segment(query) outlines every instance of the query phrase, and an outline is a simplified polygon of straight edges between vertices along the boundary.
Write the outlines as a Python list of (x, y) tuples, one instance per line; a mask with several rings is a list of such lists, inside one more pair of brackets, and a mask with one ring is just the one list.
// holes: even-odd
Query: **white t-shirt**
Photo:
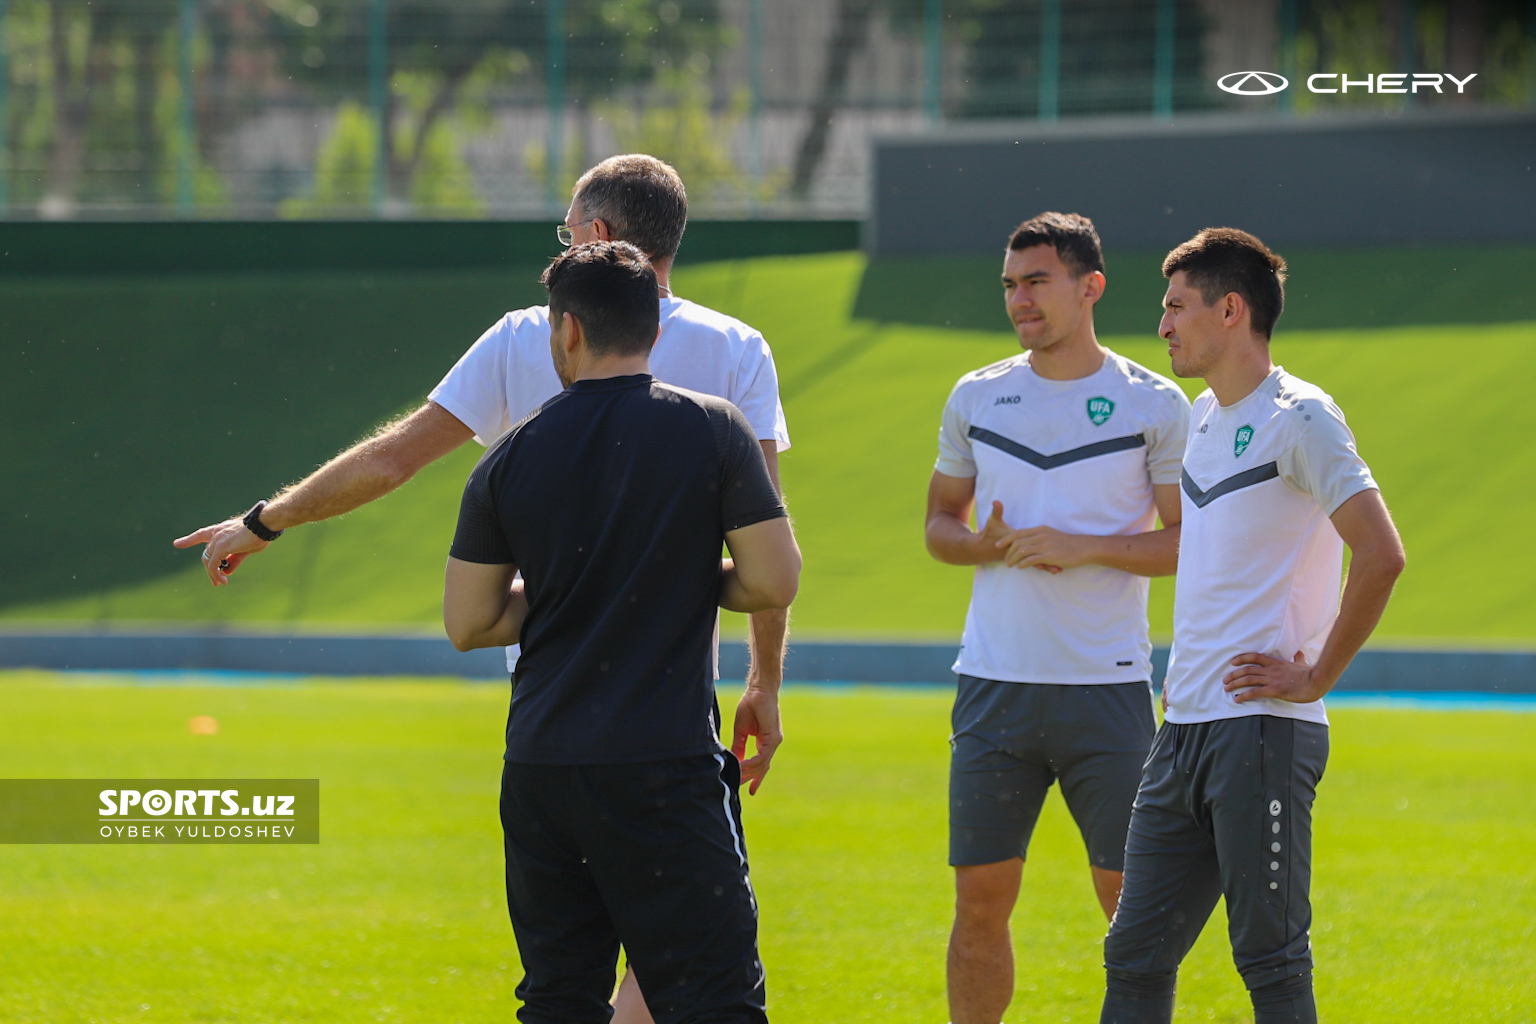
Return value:
[[(1177, 484), (1191, 406), (1176, 384), (1112, 352), (1098, 371), (1080, 380), (1058, 381), (1038, 376), (1024, 353), (964, 376), (954, 388), (943, 413), (936, 470), (950, 477), (974, 477), (978, 527), (989, 517), (994, 499), (1003, 503), (1003, 519), (1012, 529), (1046, 526), (1077, 535), (1135, 535), (1155, 528), (1154, 484)], [(956, 672), (1001, 681), (1073, 684), (1103, 684), (1142, 681), (1151, 677), (1147, 616), (1148, 578), (1101, 566), (1081, 566), (1053, 575), (1042, 570), (1009, 568), (998, 562), (977, 566)]]
[(1239, 703), (1221, 687), (1233, 657), (1254, 651), (1290, 662), (1298, 651), (1315, 663), (1338, 614), (1344, 544), (1328, 518), (1349, 498), (1376, 485), (1337, 406), (1324, 391), (1277, 368), (1252, 393), (1229, 407), (1221, 407), (1209, 389), (1196, 400), (1182, 479), (1183, 522), (1174, 614), (1174, 643), (1166, 685), (1168, 721), (1181, 724), (1261, 714), (1327, 723), (1322, 701), (1302, 704), (1267, 698)]
[[(760, 333), (738, 320), (685, 299), (664, 295), (660, 302), (660, 333), (651, 354), (651, 373), (661, 382), (726, 399), (741, 409), (759, 440), (774, 440), (781, 452), (791, 445), (779, 396), (777, 374), (771, 351)], [(552, 360), (548, 306), (536, 306), (508, 313), (476, 341), (428, 396), (475, 432), (475, 439), (485, 447), (563, 390)], [(507, 648), (508, 671), (516, 665), (518, 647)]]
[[(790, 446), (772, 353), (761, 334), (742, 322), (688, 300), (666, 295), (660, 302), (660, 334), (651, 354), (651, 373), (661, 382), (726, 399), (739, 407), (760, 440), (774, 439), (781, 451)], [(553, 366), (547, 305), (509, 312), (474, 343), (428, 397), (475, 431), (476, 440), (486, 446), (563, 389)]]

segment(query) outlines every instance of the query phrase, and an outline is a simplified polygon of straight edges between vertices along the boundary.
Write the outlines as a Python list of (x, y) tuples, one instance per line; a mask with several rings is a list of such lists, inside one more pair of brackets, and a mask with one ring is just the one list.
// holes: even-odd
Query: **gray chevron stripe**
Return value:
[(1049, 470), (1087, 459), (1116, 452), (1145, 447), (1146, 441), (1143, 434), (1139, 434), (1104, 440), (1052, 455), (1046, 455), (994, 432), (973, 426), (968, 430), (968, 436), (1044, 470)]
[(1216, 499), (1224, 495), (1279, 477), (1277, 463), (1272, 461), (1227, 478), (1214, 485), (1208, 490), (1201, 490), (1185, 468), (1182, 472), (1182, 488), (1197, 507), (1204, 507)]

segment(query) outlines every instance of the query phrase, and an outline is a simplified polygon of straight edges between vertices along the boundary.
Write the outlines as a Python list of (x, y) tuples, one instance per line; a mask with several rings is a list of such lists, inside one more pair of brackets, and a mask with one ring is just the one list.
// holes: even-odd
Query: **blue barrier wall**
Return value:
[[(72, 670), (234, 671), (352, 676), (447, 676), (478, 679), (505, 679), (503, 655), (499, 649), (459, 653), (443, 638), (424, 636), (292, 636), (231, 632), (165, 633), (0, 632), (0, 667)], [(1452, 692), (1536, 694), (1536, 651), (1399, 650), (1372, 648), (1362, 651), (1335, 689), (1343, 692)], [(793, 643), (786, 664), (786, 678), (793, 681), (934, 684), (953, 683), (954, 644)], [(743, 679), (747, 669), (747, 648), (737, 641), (721, 644), (721, 677)], [(1158, 647), (1154, 655), (1154, 680), (1160, 682), (1167, 663), (1167, 649)]]

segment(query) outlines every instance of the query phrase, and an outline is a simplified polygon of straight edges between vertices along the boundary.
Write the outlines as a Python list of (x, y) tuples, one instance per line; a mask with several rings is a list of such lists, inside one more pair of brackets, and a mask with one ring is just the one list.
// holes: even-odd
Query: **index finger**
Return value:
[(1235, 666), (1240, 665), (1258, 665), (1265, 666), (1279, 663), (1278, 659), (1256, 652), (1251, 652), (1240, 655), (1232, 659), (1230, 663)]
[(750, 731), (746, 724), (741, 722), (738, 714), (738, 721), (734, 724), (731, 751), (734, 757), (745, 766), (747, 742)]
[(1233, 698), (1235, 702), (1242, 703), (1254, 699), (1276, 696), (1267, 683), (1234, 693)]
[(766, 752), (762, 752), (741, 764), (741, 776), (742, 782), (748, 784), (749, 795), (755, 795), (770, 768), (773, 752), (770, 750)]
[(173, 540), (173, 546), (180, 548), (189, 547), (199, 543), (207, 543), (212, 537), (214, 532), (217, 528), (217, 523), (200, 529), (192, 533)]
[(1010, 543), (1004, 558), (1005, 564), (1011, 567), (1021, 567), (1020, 563), (1027, 559), (1038, 558), (1040, 553), (1038, 548), (1029, 544), (1022, 538), (1015, 537)]

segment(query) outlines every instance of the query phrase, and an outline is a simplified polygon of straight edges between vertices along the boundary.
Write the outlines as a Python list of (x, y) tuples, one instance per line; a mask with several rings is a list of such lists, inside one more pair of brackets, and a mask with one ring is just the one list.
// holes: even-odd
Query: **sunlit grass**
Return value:
[[(317, 681), (228, 686), (211, 679), (0, 673), (0, 777), (320, 777), (323, 842), (297, 847), (0, 846), (0, 943), (6, 967), (0, 1019), (18, 1024), (164, 1022), (510, 1021), (519, 968), (503, 905), (496, 802), (506, 686), (447, 682)], [(1528, 960), (1535, 912), (1536, 714), (1346, 708), (1334, 710), (1333, 757), (1318, 800), (1315, 880), (1317, 985), (1325, 1019), (1358, 1023), (1524, 1020), (1532, 995)], [(783, 697), (788, 739), (762, 792), (744, 801), (773, 1019), (784, 1022), (944, 1020), (943, 951), (950, 919), (950, 873), (944, 862), (948, 693), (940, 689), (790, 689)], [(1009, 1020), (1097, 1021), (1103, 920), (1092, 898), (1081, 839), (1054, 795), (1037, 833), (1014, 926), (1019, 986)], [(1179, 1021), (1251, 1020), (1218, 911), (1182, 973)], [(196, 714), (218, 719), (217, 735), (192, 735), (186, 724)]]

